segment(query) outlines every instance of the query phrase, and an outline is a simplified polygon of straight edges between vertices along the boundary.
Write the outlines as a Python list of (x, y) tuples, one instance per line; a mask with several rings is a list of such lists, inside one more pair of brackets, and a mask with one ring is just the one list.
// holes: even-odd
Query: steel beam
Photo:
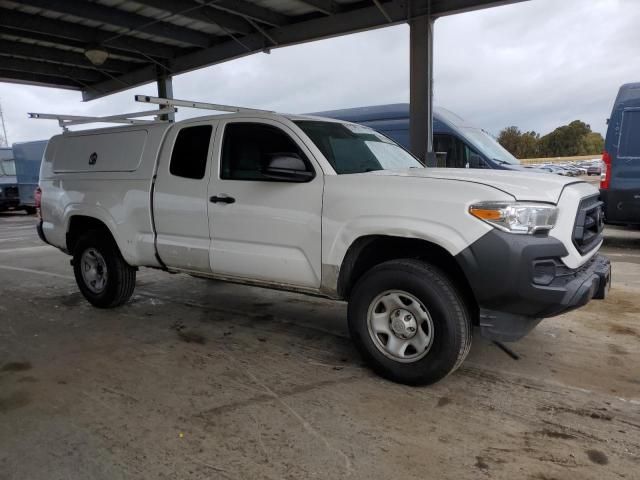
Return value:
[(274, 11), (243, 0), (228, 0), (204, 1), (212, 8), (223, 10), (232, 14), (238, 15), (242, 17), (247, 17), (260, 22), (273, 26), (280, 26), (288, 24), (292, 18)]
[(485, 8), (489, 8), (518, 3), (529, 0), (447, 0), (432, 0), (431, 5), (431, 16), (436, 17), (458, 14)]
[(331, 15), (337, 12), (337, 6), (333, 0), (301, 0), (301, 2), (317, 11), (322, 13), (326, 15)]
[[(170, 75), (166, 75), (160, 74), (157, 79), (156, 84), (157, 82), (158, 97), (165, 99), (173, 99), (173, 91), (172, 78)], [(175, 111), (171, 111), (170, 113), (161, 115), (161, 120), (167, 120), (173, 122), (175, 121)], [(160, 106), (161, 111), (165, 107)]]
[(206, 34), (187, 28), (156, 20), (150, 17), (128, 12), (114, 7), (103, 6), (99, 4), (82, 1), (71, 2), (66, 0), (21, 0), (22, 4), (99, 22), (110, 25), (157, 36), (171, 40), (179, 41), (192, 46), (205, 47), (210, 46), (210, 37)]
[[(23, 44), (32, 44), (31, 41), (46, 43), (52, 45), (37, 45), (42, 48), (56, 48), (61, 49), (65, 47), (71, 47), (77, 50), (83, 51), (87, 46), (86, 42), (64, 38), (53, 37), (46, 34), (22, 30), (0, 26), (0, 37), (3, 41), (16, 42), (28, 41)], [(115, 48), (110, 45), (106, 47), (110, 53), (124, 58), (116, 59), (126, 63), (131, 62), (131, 67), (129, 70), (139, 67), (141, 62), (148, 63), (150, 59), (140, 54)]]
[(194, 20), (209, 24), (217, 25), (223, 29), (234, 33), (249, 34), (254, 31), (244, 19), (232, 14), (206, 6), (191, 0), (136, 0), (138, 3), (185, 17)]
[(51, 19), (36, 15), (31, 15), (8, 9), (0, 8), (0, 26), (8, 27), (18, 30), (37, 33), (60, 39), (69, 39), (82, 42), (86, 45), (92, 43), (101, 44), (107, 48), (111, 46), (118, 49), (166, 59), (174, 57), (179, 49), (163, 44), (126, 36), (114, 38), (113, 32), (109, 32), (95, 28), (83, 26), (65, 21)]
[(7, 70), (0, 67), (0, 82), (5, 82), (30, 85), (43, 86), (71, 90), (80, 90), (84, 87), (80, 84), (69, 79), (65, 79), (58, 77), (54, 77), (27, 72), (22, 72)]
[(16, 56), (34, 60), (53, 62), (57, 64), (62, 64), (75, 67), (112, 72), (115, 73), (124, 73), (138, 67), (140, 65), (125, 62), (120, 60), (109, 59), (102, 65), (97, 68), (81, 53), (52, 47), (45, 47), (31, 44), (0, 39), (0, 56)]
[(97, 71), (45, 62), (24, 59), (12, 57), (1, 57), (0, 66), (3, 70), (8, 70), (46, 75), (52, 77), (57, 77), (74, 79), (80, 83), (97, 83), (107, 78)]
[(433, 138), (432, 133), (433, 105), (433, 18), (427, 15), (414, 18), (410, 21), (410, 149), (420, 160), (424, 161), (430, 166), (435, 166), (435, 158), (433, 154)]

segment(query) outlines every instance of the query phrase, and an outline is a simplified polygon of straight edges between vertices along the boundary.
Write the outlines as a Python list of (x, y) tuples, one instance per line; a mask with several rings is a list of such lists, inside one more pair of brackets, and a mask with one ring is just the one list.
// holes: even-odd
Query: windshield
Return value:
[(520, 164), (519, 160), (516, 158), (503, 147), (491, 136), (483, 130), (476, 128), (462, 128), (463, 132), (466, 137), (473, 142), (474, 146), (482, 152), (486, 156), (491, 159), (501, 162), (518, 165)]
[(16, 175), (15, 166), (14, 160), (10, 159), (6, 160), (4, 160), (0, 161), (0, 176), (14, 176)]
[(372, 129), (357, 124), (302, 120), (295, 122), (309, 137), (323, 154), (338, 174), (345, 174), (360, 173), (379, 170), (387, 170), (413, 168), (425, 168), (420, 162), (408, 152), (388, 138)]

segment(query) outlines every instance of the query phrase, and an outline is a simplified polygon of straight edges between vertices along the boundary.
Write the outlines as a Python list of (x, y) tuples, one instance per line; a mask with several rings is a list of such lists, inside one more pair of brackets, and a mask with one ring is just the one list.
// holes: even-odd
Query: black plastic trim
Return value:
[(44, 220), (40, 219), (36, 226), (37, 234), (41, 241), (50, 245), (51, 245), (46, 238), (43, 229), (42, 224), (43, 226), (43, 221)]
[(584, 254), (594, 249), (600, 242), (602, 238), (602, 232), (604, 228), (604, 219), (603, 202), (601, 202), (598, 194), (582, 199), (579, 205), (574, 225), (572, 237), (573, 244), (580, 253)]
[[(578, 269), (568, 269), (560, 259), (568, 254), (563, 243), (552, 237), (541, 237), (533, 235), (515, 235), (493, 229), (455, 257), (467, 277), (480, 309), (480, 325), (485, 335), (496, 340), (515, 340), (525, 335), (543, 318), (551, 317), (582, 306), (593, 298), (599, 298), (598, 293), (604, 295), (603, 287), (610, 279), (610, 261), (598, 253)], [(540, 284), (540, 276), (536, 274), (536, 265), (540, 265), (541, 261), (547, 261), (555, 266), (550, 277)]]

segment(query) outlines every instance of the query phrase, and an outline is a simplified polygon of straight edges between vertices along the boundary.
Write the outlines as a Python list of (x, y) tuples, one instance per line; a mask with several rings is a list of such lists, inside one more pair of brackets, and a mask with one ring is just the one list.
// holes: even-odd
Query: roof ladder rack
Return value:
[[(94, 123), (141, 124), (168, 120), (162, 120), (159, 116), (177, 112), (177, 107), (183, 107), (208, 110), (239, 113), (243, 112), (252, 113), (273, 113), (271, 111), (226, 105), (175, 99), (170, 99), (141, 95), (135, 95), (135, 100), (139, 102), (159, 105), (161, 108), (153, 110), (97, 117), (58, 114), (36, 113), (28, 113), (29, 117), (35, 119), (40, 119), (57, 120), (60, 127), (67, 133), (69, 126)], [(139, 117), (156, 116), (155, 120), (144, 120)]]
[(254, 113), (273, 113), (272, 111), (249, 108), (227, 105), (192, 101), (188, 100), (170, 99), (141, 95), (135, 95), (135, 99), (137, 102), (150, 103), (170, 107), (183, 107), (219, 111), (239, 113), (243, 112)]
[[(35, 119), (56, 120), (64, 132), (68, 131), (68, 126), (93, 123), (141, 124), (161, 121), (159, 116), (164, 114), (175, 113), (178, 109), (172, 106), (158, 109), (114, 115), (97, 117), (58, 114), (36, 113), (28, 113), (29, 118)], [(155, 116), (156, 120), (148, 120), (140, 119), (140, 117), (147, 117), (150, 116)]]

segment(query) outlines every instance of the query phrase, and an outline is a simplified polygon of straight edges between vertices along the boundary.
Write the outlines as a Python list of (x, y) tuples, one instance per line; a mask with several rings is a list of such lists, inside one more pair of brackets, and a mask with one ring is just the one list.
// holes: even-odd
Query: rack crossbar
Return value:
[(174, 113), (178, 110), (174, 107), (165, 107), (165, 108), (105, 116), (84, 116), (61, 114), (53, 114), (29, 112), (28, 116), (33, 119), (57, 120), (60, 126), (66, 131), (68, 126), (93, 123), (109, 123), (132, 124), (143, 124), (160, 120), (144, 120), (139, 117), (155, 116), (157, 117), (160, 115)]
[(141, 95), (135, 95), (135, 101), (145, 103), (150, 103), (164, 106), (183, 107), (208, 110), (229, 112), (238, 113), (244, 112), (253, 113), (273, 113), (272, 111), (249, 108), (244, 107), (210, 103), (176, 99), (170, 99)]

